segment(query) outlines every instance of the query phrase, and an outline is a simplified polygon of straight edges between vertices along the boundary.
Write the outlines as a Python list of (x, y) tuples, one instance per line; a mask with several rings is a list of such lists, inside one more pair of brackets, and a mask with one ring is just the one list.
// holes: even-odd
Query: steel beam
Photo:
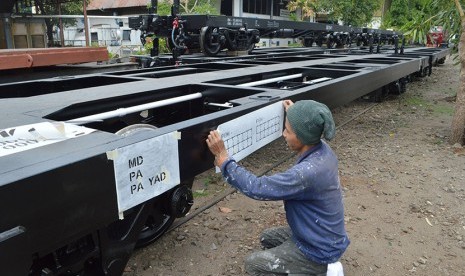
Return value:
[(64, 64), (73, 64), (89, 62), (103, 61), (108, 60), (108, 52), (106, 47), (93, 47), (89, 48), (85, 47), (79, 47), (75, 48), (48, 48), (28, 49), (0, 50), (0, 70), (15, 69), (23, 68), (40, 67)]

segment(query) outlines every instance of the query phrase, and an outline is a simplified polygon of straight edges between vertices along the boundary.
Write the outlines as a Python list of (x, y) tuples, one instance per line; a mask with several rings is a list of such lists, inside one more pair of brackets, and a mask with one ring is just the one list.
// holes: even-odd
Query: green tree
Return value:
[(319, 1), (319, 9), (323, 11), (329, 11), (329, 18), (334, 21), (341, 20), (344, 25), (359, 26), (365, 26), (372, 21), (373, 17), (375, 13), (380, 7), (380, 0), (361, 0), (357, 1), (351, 0), (326, 0), (324, 1)]
[(385, 0), (381, 2), (383, 3), (383, 4), (382, 8), (383, 8), (382, 12), (383, 16), (384, 17), (389, 10), (392, 4), (392, 0)]
[[(44, 15), (68, 15), (83, 14), (83, 0), (34, 0), (34, 6), (38, 9), (37, 13)], [(45, 19), (45, 23), (47, 28), (47, 32), (48, 42), (49, 46), (54, 46), (55, 44), (53, 36), (53, 26), (58, 26), (59, 19), (53, 18)], [(71, 19), (67, 19), (63, 20), (63, 24), (74, 24), (75, 20)], [(16, 11), (19, 13), (29, 12), (31, 11), (30, 7), (25, 6), (23, 10)], [(90, 0), (86, 0), (88, 4)], [(27, 1), (26, 1), (26, 3), (32, 3)]]
[(396, 9), (397, 5), (403, 4), (402, 0), (393, 0), (390, 11), (392, 18), (390, 22), (395, 22), (397, 28), (405, 31), (404, 35), (409, 36), (412, 41), (424, 43), (432, 26), (442, 26), (446, 35), (445, 40), (448, 41), (453, 38), (459, 38), (457, 42), (458, 57), (460, 65), (460, 83), (456, 95), (455, 112), (451, 124), (451, 132), (450, 143), (455, 144), (457, 143), (463, 145), (465, 142), (465, 31), (465, 16), (463, 8), (464, 0), (415, 0), (419, 5), (409, 7), (408, 12), (416, 15), (410, 18), (406, 15), (402, 15), (406, 18), (400, 17), (394, 20), (394, 13), (391, 11)]
[(292, 12), (299, 10), (301, 11), (301, 17), (299, 18), (301, 21), (306, 17), (314, 16), (317, 9), (316, 0), (291, 0), (287, 5), (288, 10)]
[[(180, 0), (180, 13), (185, 14), (219, 14), (219, 11), (214, 7), (213, 2), (215, 1), (209, 0)], [(162, 15), (166, 15), (171, 13), (171, 5), (173, 4), (173, 0), (158, 0), (158, 14)]]
[(431, 15), (436, 13), (436, 8), (432, 4), (433, 0), (393, 0), (389, 10), (383, 19), (383, 27), (390, 28), (403, 32), (405, 37), (410, 43), (423, 45), (426, 44), (427, 35), (432, 26), (433, 22)]
[[(162, 15), (162, 16), (166, 15), (170, 15), (171, 13), (171, 8), (172, 2), (172, 0), (170, 4), (170, 1), (158, 1), (157, 12), (158, 15)], [(150, 2), (149, 4), (148, 2), (148, 8), (152, 7), (151, 6)]]
[(465, 141), (465, 14), (463, 8), (465, 0), (432, 0), (431, 4), (433, 8), (431, 15), (427, 18), (425, 18), (425, 21), (432, 22), (428, 25), (442, 26), (447, 37), (444, 39), (459, 38), (453, 42), (458, 43), (457, 49), (460, 68), (460, 80), (458, 89), (456, 95), (456, 99), (454, 115), (451, 124), (451, 132), (450, 143), (464, 145)]
[(184, 12), (182, 13), (191, 14), (195, 13), (202, 14), (218, 14), (218, 13), (214, 7), (212, 1), (210, 0), (180, 0), (180, 5)]
[(458, 143), (462, 145), (465, 143), (465, 14), (463, 8), (463, 1), (455, 0), (436, 0), (436, 6), (442, 8), (443, 13), (438, 15), (438, 23), (440, 23), (450, 35), (458, 35), (459, 39), (458, 44), (458, 55), (460, 63), (460, 82), (456, 97), (455, 110), (451, 126), (451, 135), (450, 142), (453, 144)]
[(336, 22), (340, 19), (345, 25), (360, 26), (364, 26), (372, 20), (374, 14), (380, 7), (380, 0), (321, 0), (291, 0), (288, 4), (288, 8), (291, 12), (299, 8), (302, 12), (303, 16), (307, 16), (319, 13), (327, 13), (329, 19)]

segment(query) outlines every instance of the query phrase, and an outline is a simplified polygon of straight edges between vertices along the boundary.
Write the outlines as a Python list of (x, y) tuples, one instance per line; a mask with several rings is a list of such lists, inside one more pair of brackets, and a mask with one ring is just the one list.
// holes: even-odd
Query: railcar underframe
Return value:
[(378, 53), (381, 47), (388, 44), (394, 45), (396, 54), (401, 41), (401, 52), (405, 42), (403, 34), (395, 31), (347, 26), (312, 22), (300, 22), (285, 20), (225, 16), (221, 15), (185, 15), (179, 13), (180, 1), (174, 0), (171, 9), (171, 15), (160, 15), (156, 14), (158, 4), (156, 0), (152, 0), (150, 14), (141, 15), (129, 18), (129, 27), (141, 31), (141, 43), (145, 43), (147, 37), (152, 37), (153, 45), (151, 56), (158, 56), (159, 37), (165, 37), (169, 48), (172, 52), (174, 59), (186, 53), (199, 51), (208, 56), (217, 56), (222, 50), (246, 52), (251, 53), (261, 38), (287, 38), (300, 39), (307, 48), (316, 45), (320, 48), (324, 44), (328, 49), (350, 47), (354, 44), (358, 46), (364, 45), (369, 47), (370, 52), (374, 52), (374, 44)]
[[(54, 78), (0, 85), (0, 108), (2, 115), (0, 126), (2, 152), (0, 161), (0, 275), (48, 275), (99, 274), (120, 275), (135, 247), (145, 245), (162, 235), (174, 219), (187, 213), (192, 200), (189, 189), (195, 176), (211, 168), (214, 161), (204, 142), (208, 132), (223, 123), (286, 99), (294, 100), (311, 99), (323, 102), (330, 107), (339, 106), (376, 91), (402, 93), (404, 84), (412, 77), (428, 75), (433, 65), (442, 62), (449, 50), (428, 48), (406, 48), (404, 54), (395, 54), (393, 49), (372, 55), (367, 50), (327, 52), (314, 49), (298, 49), (266, 50), (244, 57), (219, 58), (206, 61), (204, 56), (183, 56), (184, 65), (170, 66), (59, 78)], [(176, 186), (123, 212), (118, 207), (114, 162), (108, 153), (172, 133), (179, 134), (176, 144), (180, 178)], [(68, 125), (79, 125), (95, 130), (88, 134), (11, 154), (5, 154), (5, 149), (21, 146), (28, 141), (8, 140), (20, 126), (41, 124), (45, 122), (64, 122)], [(96, 118), (88, 117), (97, 114), (109, 114), (113, 111), (141, 107), (135, 111)], [(149, 107), (145, 105), (161, 102), (166, 103)]]

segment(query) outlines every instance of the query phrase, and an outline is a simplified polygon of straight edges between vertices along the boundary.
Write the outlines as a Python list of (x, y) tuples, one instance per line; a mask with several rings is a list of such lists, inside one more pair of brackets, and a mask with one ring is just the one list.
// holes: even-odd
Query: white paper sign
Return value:
[(0, 157), (47, 145), (89, 134), (96, 130), (62, 122), (43, 122), (41, 123), (20, 126), (12, 128), (0, 130)]
[(137, 205), (153, 198), (174, 187), (180, 183), (179, 159), (178, 154), (178, 132), (173, 132), (123, 147), (107, 153), (108, 158), (114, 161), (114, 167), (117, 190), (118, 209), (120, 213), (120, 218), (123, 212)]
[(218, 128), (225, 143), (229, 155), (233, 157), (237, 161), (241, 160), (258, 149), (278, 138), (281, 137), (283, 131), (284, 109), (282, 102), (277, 102), (277, 103), (270, 105), (220, 125)]

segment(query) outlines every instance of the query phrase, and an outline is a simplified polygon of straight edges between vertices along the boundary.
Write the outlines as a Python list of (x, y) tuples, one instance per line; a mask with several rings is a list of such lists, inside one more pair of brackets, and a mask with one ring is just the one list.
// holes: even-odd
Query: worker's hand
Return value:
[(215, 156), (215, 160), (214, 162), (215, 166), (221, 167), (222, 164), (228, 159), (228, 155), (224, 142), (221, 137), (221, 136), (218, 131), (214, 130), (215, 131), (211, 131), (207, 138), (206, 142), (211, 153)]
[(291, 100), (284, 100), (283, 102), (283, 106), (284, 106), (286, 113), (288, 110), (288, 108), (294, 104)]

